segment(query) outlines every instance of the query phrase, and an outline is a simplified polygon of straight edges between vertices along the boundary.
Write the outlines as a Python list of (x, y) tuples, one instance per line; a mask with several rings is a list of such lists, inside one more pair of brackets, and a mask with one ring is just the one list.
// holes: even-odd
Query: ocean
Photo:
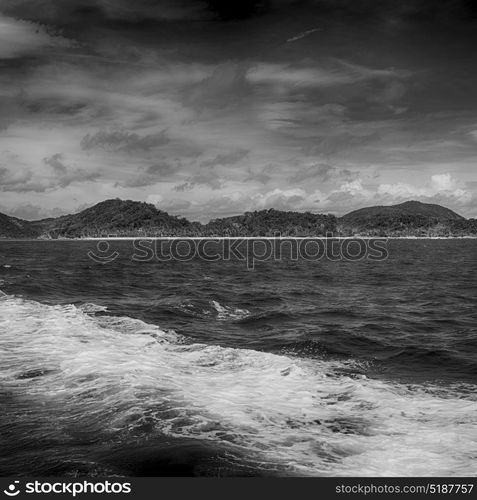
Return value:
[(87, 256), (98, 244), (92, 241), (1, 241), (0, 251), (0, 475), (73, 476), (92, 475), (159, 476), (472, 476), (477, 468), (477, 240), (389, 240), (387, 260), (312, 260), (286, 258), (257, 263), (251, 268), (239, 260), (133, 261), (130, 241), (113, 241), (110, 247), (119, 254), (112, 262), (100, 263)]

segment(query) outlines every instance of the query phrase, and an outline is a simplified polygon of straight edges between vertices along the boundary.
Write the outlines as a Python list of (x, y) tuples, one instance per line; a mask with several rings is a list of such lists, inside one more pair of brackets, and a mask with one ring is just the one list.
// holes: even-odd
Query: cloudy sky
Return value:
[(477, 9), (471, 0), (155, 0), (0, 0), (0, 212), (31, 219), (72, 212), (111, 197), (152, 202), (170, 213), (201, 221), (255, 209), (270, 208), (342, 214), (356, 208), (377, 204), (392, 204), (412, 199), (443, 204), (468, 217), (477, 217)]

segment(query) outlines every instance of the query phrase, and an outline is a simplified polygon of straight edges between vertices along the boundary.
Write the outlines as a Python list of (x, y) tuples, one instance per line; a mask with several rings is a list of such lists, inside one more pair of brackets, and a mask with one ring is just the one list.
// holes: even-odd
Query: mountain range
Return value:
[(104, 237), (203, 236), (315, 236), (323, 236), (331, 233), (336, 236), (477, 236), (477, 219), (467, 219), (443, 206), (412, 201), (390, 206), (373, 206), (353, 211), (341, 217), (328, 214), (315, 214), (308, 212), (295, 212), (270, 209), (245, 213), (237, 216), (215, 219), (206, 224), (190, 221), (185, 218), (170, 215), (151, 204), (129, 200), (111, 199), (99, 203), (78, 213), (34, 221), (27, 221), (0, 213), (0, 238), (17, 239), (42, 239)]

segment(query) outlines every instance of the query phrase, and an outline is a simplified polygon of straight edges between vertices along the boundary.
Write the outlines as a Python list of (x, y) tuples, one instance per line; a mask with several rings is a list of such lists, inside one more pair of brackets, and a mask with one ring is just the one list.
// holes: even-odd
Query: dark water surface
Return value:
[(388, 260), (351, 262), (289, 260), (258, 262), (253, 270), (238, 261), (134, 262), (131, 241), (110, 242), (121, 257), (105, 265), (92, 261), (86, 253), (96, 248), (96, 242), (52, 241), (0, 242), (0, 310), (0, 474), (245, 475), (474, 475), (477, 467), (477, 240), (391, 240)]

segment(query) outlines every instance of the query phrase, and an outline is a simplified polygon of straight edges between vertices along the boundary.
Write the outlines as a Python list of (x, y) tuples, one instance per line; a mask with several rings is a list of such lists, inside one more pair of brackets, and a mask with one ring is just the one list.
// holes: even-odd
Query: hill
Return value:
[(364, 208), (351, 212), (340, 218), (338, 228), (341, 233), (346, 235), (357, 234), (365, 235), (400, 236), (433, 236), (446, 231), (452, 232), (452, 227), (466, 227), (465, 218), (445, 207), (435, 204), (429, 204), (416, 201), (409, 201), (400, 204), (389, 206), (376, 206)]
[(342, 217), (340, 221), (347, 222), (360, 222), (384, 216), (402, 216), (400, 215), (410, 216), (434, 218), (440, 221), (447, 220), (461, 220), (465, 218), (449, 209), (436, 204), (429, 204), (416, 201), (408, 201), (400, 204), (388, 206), (374, 206), (360, 209), (349, 213)]
[(110, 199), (95, 205), (76, 214), (63, 216), (52, 219), (48, 219), (32, 222), (33, 226), (38, 230), (42, 238), (71, 238), (121, 236), (151, 236), (192, 235), (197, 232), (198, 224), (190, 222), (186, 219), (170, 215), (166, 212), (159, 210), (152, 204), (128, 200)]
[(30, 222), (26, 221), (0, 213), (0, 238), (7, 238), (11, 239), (22, 238), (36, 238), (38, 235), (38, 231), (34, 228)]
[(274, 236), (278, 235), (285, 236), (321, 236), (336, 230), (336, 217), (333, 215), (313, 214), (309, 212), (304, 213), (288, 211), (280, 211), (273, 209), (259, 211), (247, 212), (242, 215), (212, 220), (203, 229), (203, 234), (207, 236)]

